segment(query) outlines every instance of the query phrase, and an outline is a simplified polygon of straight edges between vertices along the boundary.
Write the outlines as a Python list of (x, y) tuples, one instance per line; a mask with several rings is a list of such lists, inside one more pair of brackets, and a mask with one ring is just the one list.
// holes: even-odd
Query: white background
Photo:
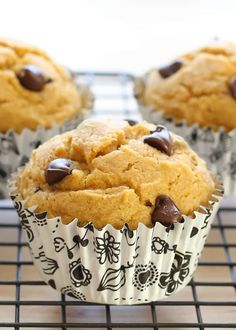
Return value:
[(75, 69), (86, 70), (127, 70), (133, 72), (141, 73), (150, 67), (168, 61), (171, 57), (213, 40), (216, 36), (222, 39), (236, 41), (236, 0), (230, 0), (86, 0), (0, 0), (0, 31), (1, 37), (22, 40), (40, 46), (60, 62)]

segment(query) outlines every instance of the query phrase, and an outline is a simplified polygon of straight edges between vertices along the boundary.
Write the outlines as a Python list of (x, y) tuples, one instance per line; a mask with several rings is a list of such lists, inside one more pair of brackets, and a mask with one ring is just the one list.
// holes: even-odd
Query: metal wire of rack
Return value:
[[(198, 268), (194, 278), (184, 290), (174, 296), (164, 300), (136, 306), (117, 306), (90, 304), (62, 295), (49, 287), (42, 281), (36, 272), (27, 249), (27, 245), (16, 214), (9, 202), (0, 202), (0, 329), (61, 329), (65, 330), (76, 329), (168, 329), (236, 329), (236, 207), (222, 207), (218, 213)], [(132, 76), (124, 73), (91, 73), (87, 72), (78, 74), (80, 79), (90, 84), (96, 96), (96, 103), (93, 116), (106, 116), (131, 118), (138, 119), (135, 101), (132, 97)]]

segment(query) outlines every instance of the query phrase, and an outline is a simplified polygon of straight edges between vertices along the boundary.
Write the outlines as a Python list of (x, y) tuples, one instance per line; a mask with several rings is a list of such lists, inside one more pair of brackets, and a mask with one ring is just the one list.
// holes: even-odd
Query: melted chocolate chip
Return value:
[(154, 223), (159, 222), (166, 227), (172, 226), (171, 225), (175, 222), (181, 222), (183, 218), (181, 212), (171, 198), (165, 195), (161, 195), (157, 197), (154, 211), (153, 212), (151, 218), (153, 225)]
[(58, 158), (50, 162), (46, 171), (45, 172), (45, 176), (46, 182), (50, 185), (52, 185), (61, 181), (66, 176), (71, 174), (73, 170), (74, 169), (73, 164), (70, 160), (62, 158)]
[(162, 78), (167, 78), (171, 76), (175, 73), (181, 68), (183, 63), (179, 60), (177, 61), (176, 61), (166, 66), (159, 69), (159, 72)]
[(235, 99), (236, 99), (236, 76), (233, 76), (230, 80), (228, 86), (230, 92), (232, 97)]
[(130, 119), (125, 119), (125, 121), (127, 121), (130, 126), (134, 126), (138, 124), (138, 121)]
[(23, 68), (17, 73), (17, 77), (21, 85), (25, 88), (31, 91), (36, 91), (38, 92), (43, 90), (43, 89), (46, 84), (51, 82), (52, 80), (46, 76), (45, 75), (41, 68), (38, 67), (33, 65), (28, 65)]
[(143, 142), (155, 148), (160, 151), (165, 153), (169, 156), (171, 155), (172, 151), (173, 143), (172, 139), (168, 130), (165, 126), (159, 125), (158, 125), (156, 129), (152, 134), (145, 137)]

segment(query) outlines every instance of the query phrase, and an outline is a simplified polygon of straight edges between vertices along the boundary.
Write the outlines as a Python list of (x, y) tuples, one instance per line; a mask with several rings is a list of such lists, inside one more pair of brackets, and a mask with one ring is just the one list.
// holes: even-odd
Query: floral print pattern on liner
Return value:
[(164, 240), (163, 240), (159, 237), (155, 236), (157, 237), (153, 237), (152, 241), (152, 245), (151, 247), (152, 251), (156, 254), (160, 254), (164, 253), (165, 254), (169, 251), (175, 251), (177, 247), (177, 245), (173, 245), (173, 248), (170, 248), (168, 243)]
[(121, 233), (125, 235), (126, 241), (128, 245), (128, 246), (132, 246), (135, 245), (135, 240), (134, 233), (129, 227), (127, 224), (125, 224), (124, 229), (120, 230)]
[(49, 285), (54, 289), (56, 289), (56, 285), (54, 280), (52, 279), (51, 278), (48, 282), (48, 286)]
[(164, 298), (185, 286), (191, 279), (202, 249), (202, 243), (196, 246), (195, 242), (203, 242), (208, 233), (212, 219), (210, 210), (206, 210), (206, 214), (201, 213), (197, 214), (197, 221), (192, 222), (186, 219), (184, 223), (175, 224), (169, 232), (159, 223), (153, 228), (148, 228), (142, 225), (137, 230), (132, 231), (126, 226), (119, 231), (110, 226), (98, 230), (90, 223), (82, 228), (78, 228), (76, 220), (69, 225), (63, 225), (59, 217), (48, 220), (46, 212), (34, 213), (32, 209), (24, 208), (24, 202), (17, 200), (14, 194), (12, 198), (27, 236), (33, 260), (43, 277), (44, 281), (52, 287), (81, 301), (116, 304), (129, 304), (142, 303)]
[(86, 298), (84, 294), (75, 290), (74, 290), (72, 286), (66, 286), (61, 289), (62, 294), (64, 294), (76, 299), (80, 301), (86, 301)]
[(42, 245), (39, 249), (39, 251), (40, 251), (38, 255), (33, 255), (33, 251), (32, 254), (33, 256), (36, 260), (39, 259), (42, 265), (42, 269), (45, 275), (52, 275), (57, 271), (59, 267), (57, 261), (51, 258), (50, 258), (45, 255), (45, 251), (43, 251), (43, 247)]
[(25, 231), (28, 238), (28, 241), (31, 243), (34, 239), (34, 234), (31, 228), (28, 218), (29, 217), (31, 213), (28, 209), (24, 209), (24, 208), (21, 202), (15, 201), (15, 197), (12, 197), (12, 199), (14, 202), (14, 206), (19, 217), (20, 218), (22, 227)]
[(139, 254), (137, 251), (139, 250), (140, 246), (138, 245), (139, 237), (137, 237), (136, 243), (135, 252), (134, 256), (132, 258), (132, 262), (127, 261), (127, 265), (123, 265), (119, 268), (115, 269), (109, 267), (103, 275), (99, 285), (97, 289), (97, 291), (102, 291), (106, 290), (117, 291), (126, 284), (126, 274), (127, 270), (134, 267), (134, 263), (136, 258), (138, 258)]
[(206, 208), (206, 211), (207, 213), (205, 217), (203, 226), (200, 228), (203, 229), (207, 228), (208, 224), (209, 226), (209, 221), (211, 216), (211, 212), (209, 208)]
[[(27, 219), (28, 218), (31, 216), (33, 217), (33, 223), (35, 223), (39, 226), (47, 226), (48, 222), (47, 221), (47, 212), (35, 213), (31, 210), (23, 207), (22, 203), (15, 201), (15, 199), (13, 196), (12, 199), (14, 201), (14, 205), (19, 217), (20, 217), (21, 221), (24, 222), (22, 225), (29, 223)], [(30, 229), (29, 227), (28, 225), (28, 229)]]
[(97, 254), (97, 260), (98, 258), (100, 264), (104, 264), (107, 260), (110, 264), (116, 263), (119, 261), (120, 249), (120, 243), (115, 241), (115, 238), (111, 235), (110, 235), (108, 231), (105, 231), (103, 238), (99, 237), (96, 237), (94, 241), (95, 251)]
[(189, 266), (191, 258), (192, 253), (188, 252), (185, 255), (179, 252), (176, 252), (175, 255), (173, 263), (171, 269), (169, 273), (161, 273), (160, 278), (159, 286), (164, 289), (165, 289), (165, 295), (168, 296), (175, 292), (178, 288), (188, 276), (190, 271)]
[(133, 265), (131, 264), (127, 264), (127, 266), (122, 265), (120, 268), (116, 269), (108, 268), (104, 274), (99, 285), (97, 289), (97, 291), (102, 291), (106, 290), (117, 291), (126, 284), (126, 270), (133, 267)]
[(91, 272), (82, 265), (80, 257), (77, 261), (74, 261), (69, 264), (70, 274), (71, 281), (74, 286), (77, 287), (84, 286), (88, 286), (90, 283), (92, 276)]
[(26, 232), (26, 234), (30, 243), (31, 242), (34, 240), (34, 234), (29, 224), (29, 222), (27, 218), (26, 219), (22, 219), (21, 221), (22, 227)]
[(135, 266), (134, 274), (132, 283), (138, 290), (143, 291), (148, 287), (151, 286), (156, 283), (159, 274), (157, 269), (153, 262), (149, 262), (148, 264), (144, 265), (139, 264)]
[(190, 238), (194, 237), (196, 235), (198, 235), (196, 234), (200, 231), (199, 230), (197, 227), (193, 227), (190, 235)]
[(74, 257), (74, 253), (71, 251), (77, 247), (79, 248), (81, 247), (85, 247), (87, 246), (89, 242), (88, 239), (85, 238), (89, 229), (88, 228), (85, 234), (82, 238), (78, 235), (73, 236), (73, 240), (74, 244), (69, 248), (66, 242), (63, 238), (59, 237), (55, 237), (53, 243), (55, 248), (55, 252), (59, 253), (59, 252), (65, 248), (67, 252), (68, 257), (71, 259)]
[(47, 212), (44, 212), (40, 213), (36, 213), (35, 216), (35, 222), (36, 222), (38, 226), (45, 226), (47, 225), (47, 221), (46, 216), (47, 218)]

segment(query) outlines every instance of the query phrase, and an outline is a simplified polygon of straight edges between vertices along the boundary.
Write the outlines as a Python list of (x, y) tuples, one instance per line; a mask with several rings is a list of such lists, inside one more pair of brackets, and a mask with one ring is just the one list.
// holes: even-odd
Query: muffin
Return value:
[(234, 137), (236, 130), (236, 44), (224, 44), (226, 45), (215, 44), (202, 48), (191, 53), (180, 56), (170, 64), (166, 66), (151, 70), (141, 79), (137, 79), (135, 83), (135, 92), (143, 117), (155, 123), (160, 122), (168, 127), (175, 132), (182, 135), (190, 144), (197, 153), (207, 161), (209, 165), (219, 173), (224, 173), (224, 178), (225, 188), (228, 194), (232, 195), (236, 195), (236, 177), (231, 174), (236, 166), (235, 159), (236, 146), (234, 141)]
[[(0, 171), (2, 174), (0, 178), (6, 181), (9, 174), (10, 166), (14, 170), (20, 165), (29, 157), (32, 150), (43, 141), (65, 129), (69, 122), (73, 128), (77, 126), (86, 113), (91, 109), (92, 103), (92, 96), (88, 89), (84, 86), (77, 86), (68, 70), (57, 64), (46, 54), (42, 51), (36, 48), (20, 43), (9, 41), (0, 40), (0, 146), (1, 164)], [(6, 193), (1, 186), (0, 191), (4, 194)]]
[[(120, 120), (85, 120), (74, 130), (54, 137), (34, 151), (29, 162), (10, 182), (12, 199), (27, 233), (34, 261), (46, 282), (63, 292), (91, 302), (122, 304), (133, 304), (160, 299), (177, 291), (186, 285), (192, 276), (219, 203), (223, 187), (211, 176), (204, 163), (182, 138), (172, 133), (162, 125), (155, 126), (146, 122), (138, 123)], [(174, 275), (178, 267), (178, 279)], [(169, 285), (175, 280), (175, 286)]]

